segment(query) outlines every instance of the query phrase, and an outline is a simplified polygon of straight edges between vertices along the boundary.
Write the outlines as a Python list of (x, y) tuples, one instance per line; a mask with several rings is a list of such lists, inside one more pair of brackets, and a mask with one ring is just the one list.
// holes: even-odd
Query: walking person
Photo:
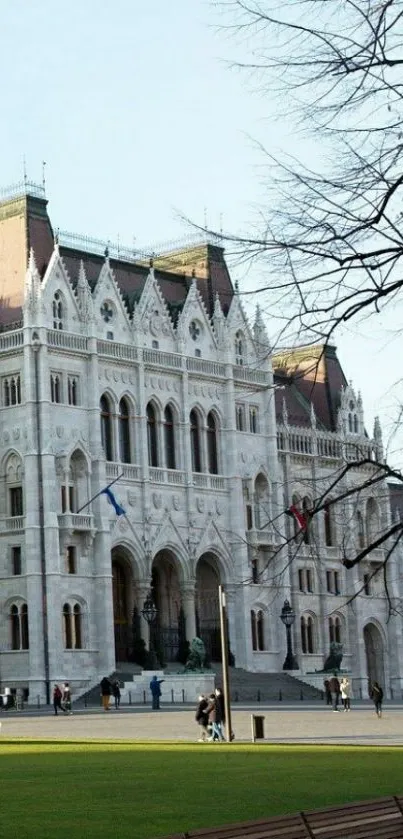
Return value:
[(62, 694), (61, 705), (63, 712), (69, 715), (72, 715), (72, 707), (71, 690), (69, 682), (65, 682), (62, 687)]
[(215, 693), (212, 693), (209, 698), (209, 702), (206, 713), (208, 714), (208, 720), (211, 727), (211, 736), (208, 738), (210, 742), (220, 741), (224, 740), (221, 727), (219, 724), (221, 721), (221, 717), (220, 708)]
[(61, 704), (62, 700), (62, 692), (58, 684), (55, 684), (53, 691), (53, 701), (54, 713), (57, 717), (59, 709), (61, 712), (62, 708)]
[(351, 710), (351, 705), (350, 701), (351, 695), (351, 687), (349, 679), (347, 677), (343, 677), (340, 683), (340, 688), (342, 701), (345, 713)]
[(115, 679), (112, 684), (112, 691), (114, 698), (115, 709), (118, 710), (120, 706), (121, 693), (120, 688), (120, 683), (118, 679)]
[(222, 740), (226, 739), (224, 736), (225, 718), (225, 706), (224, 695), (221, 688), (217, 687), (214, 692), (215, 694), (219, 720), (218, 718), (216, 721), (216, 724), (220, 731)]
[(104, 676), (100, 683), (101, 694), (102, 700), (102, 704), (104, 711), (110, 711), (110, 698), (112, 691), (112, 686), (110, 681), (108, 677)]
[(383, 689), (376, 680), (372, 686), (370, 695), (374, 703), (375, 707), (376, 714), (378, 718), (382, 718)]
[(157, 676), (155, 674), (151, 680), (150, 685), (150, 689), (152, 696), (152, 710), (159, 710), (160, 708), (161, 687), (160, 686), (164, 680), (162, 679), (158, 680)]
[(198, 704), (196, 710), (195, 719), (200, 727), (201, 736), (198, 740), (198, 742), (206, 742), (209, 734), (208, 729), (208, 713), (207, 715), (208, 702), (205, 696), (202, 693), (198, 698)]
[(336, 674), (336, 672), (334, 672), (329, 682), (330, 689), (332, 701), (332, 708), (333, 712), (338, 712), (338, 706), (340, 691), (340, 684)]

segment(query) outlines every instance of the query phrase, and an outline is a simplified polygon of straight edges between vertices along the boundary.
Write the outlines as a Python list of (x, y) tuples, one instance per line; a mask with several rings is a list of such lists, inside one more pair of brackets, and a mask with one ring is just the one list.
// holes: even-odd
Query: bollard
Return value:
[(265, 739), (264, 730), (264, 726), (265, 716), (251, 715), (252, 738), (252, 742), (254, 742), (258, 739)]
[(300, 700), (303, 701), (304, 699), (304, 697), (302, 689), (301, 688), (300, 696)]
[(37, 695), (37, 707), (39, 710), (40, 706), (40, 695)]
[(144, 689), (143, 694), (143, 703), (146, 704), (146, 692)]
[(360, 699), (362, 699), (362, 689), (361, 685), (359, 689)]
[(132, 703), (132, 698), (131, 691), (129, 691), (129, 705), (133, 704)]
[(257, 702), (260, 702), (261, 700), (261, 696), (260, 691), (258, 688), (257, 695)]
[(175, 690), (171, 689), (171, 701), (173, 705), (174, 703), (174, 691)]
[(323, 702), (324, 698), (324, 693), (325, 692), (321, 691), (321, 699)]
[(283, 700), (282, 691), (280, 688), (279, 693), (279, 701), (281, 702)]
[(235, 692), (235, 700), (233, 701), (237, 702), (239, 701), (239, 697), (238, 692)]
[(185, 692), (183, 688), (182, 691), (182, 702), (185, 703)]
[(84, 707), (87, 708), (87, 698), (85, 694), (84, 701)]

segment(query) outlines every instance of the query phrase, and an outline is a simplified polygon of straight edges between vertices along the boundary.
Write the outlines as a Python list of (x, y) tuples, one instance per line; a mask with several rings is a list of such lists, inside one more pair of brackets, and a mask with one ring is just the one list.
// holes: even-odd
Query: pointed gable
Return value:
[(196, 278), (194, 277), (190, 288), (182, 311), (179, 317), (177, 330), (181, 340), (184, 353), (191, 356), (197, 355), (204, 358), (216, 360), (217, 352), (217, 344), (214, 332), (201, 296), (198, 289)]
[(175, 338), (173, 325), (167, 305), (157, 281), (154, 269), (151, 264), (145, 285), (135, 311), (135, 328), (139, 334), (139, 343), (147, 346), (161, 349), (165, 351), (175, 351)]
[(93, 300), (94, 318), (96, 326), (98, 337), (124, 343), (130, 339), (131, 331), (128, 311), (115, 278), (108, 256), (106, 255), (93, 292)]

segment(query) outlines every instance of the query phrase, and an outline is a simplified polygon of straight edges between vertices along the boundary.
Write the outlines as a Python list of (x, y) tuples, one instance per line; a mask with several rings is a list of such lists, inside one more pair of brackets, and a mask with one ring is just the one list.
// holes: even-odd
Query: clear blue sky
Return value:
[[(46, 186), (51, 217), (54, 227), (130, 244), (149, 246), (181, 237), (188, 232), (178, 218), (177, 211), (203, 225), (206, 208), (208, 225), (219, 229), (221, 216), (225, 230), (242, 231), (255, 217), (264, 195), (262, 181), (264, 162), (252, 139), (262, 142), (273, 154), (282, 146), (295, 153), (293, 130), (276, 119), (276, 102), (266, 94), (253, 95), (242, 75), (229, 69), (226, 60), (237, 55), (236, 45), (215, 27), (220, 20), (205, 0), (117, 0), (110, 4), (88, 0), (59, 4), (48, 1), (3, 0), (0, 36), (0, 70), (2, 82), (2, 129), (0, 136), (1, 181), (4, 186), (22, 179), (24, 154), (29, 179), (41, 181), (42, 161), (46, 161)], [(386, 428), (396, 415), (397, 390), (389, 390), (399, 376), (398, 353), (400, 341), (390, 333), (398, 327), (392, 314), (381, 331), (379, 322), (338, 338), (339, 354), (347, 376), (362, 391), (368, 428), (371, 433), (374, 414), (379, 413)], [(251, 278), (246, 277), (240, 287), (247, 288)]]

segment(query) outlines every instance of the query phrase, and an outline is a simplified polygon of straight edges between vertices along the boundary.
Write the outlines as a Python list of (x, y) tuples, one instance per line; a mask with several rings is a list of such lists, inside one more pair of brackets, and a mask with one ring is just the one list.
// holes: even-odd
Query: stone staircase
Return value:
[[(231, 667), (229, 671), (231, 698), (232, 702), (250, 702), (319, 700), (323, 697), (321, 691), (301, 680), (282, 672), (278, 673), (267, 673), (263, 672), (255, 673), (247, 671), (241, 668)], [(133, 675), (141, 674), (141, 667), (131, 664), (125, 664), (108, 677), (112, 680), (118, 678), (121, 684), (132, 682)], [(77, 699), (77, 703), (89, 706), (101, 706), (99, 683)], [(212, 663), (212, 671), (216, 674), (215, 681), (216, 685), (222, 686), (222, 665), (218, 663)], [(183, 666), (176, 664), (172, 664), (165, 668), (165, 672), (179, 673), (183, 671)]]
[[(229, 671), (230, 690), (232, 702), (251, 702), (313, 700), (319, 700), (323, 697), (321, 691), (299, 679), (282, 672), (276, 673), (267, 673), (263, 672), (253, 673), (240, 668), (232, 667)], [(216, 684), (222, 686), (222, 665), (218, 663), (212, 666), (216, 674)]]

